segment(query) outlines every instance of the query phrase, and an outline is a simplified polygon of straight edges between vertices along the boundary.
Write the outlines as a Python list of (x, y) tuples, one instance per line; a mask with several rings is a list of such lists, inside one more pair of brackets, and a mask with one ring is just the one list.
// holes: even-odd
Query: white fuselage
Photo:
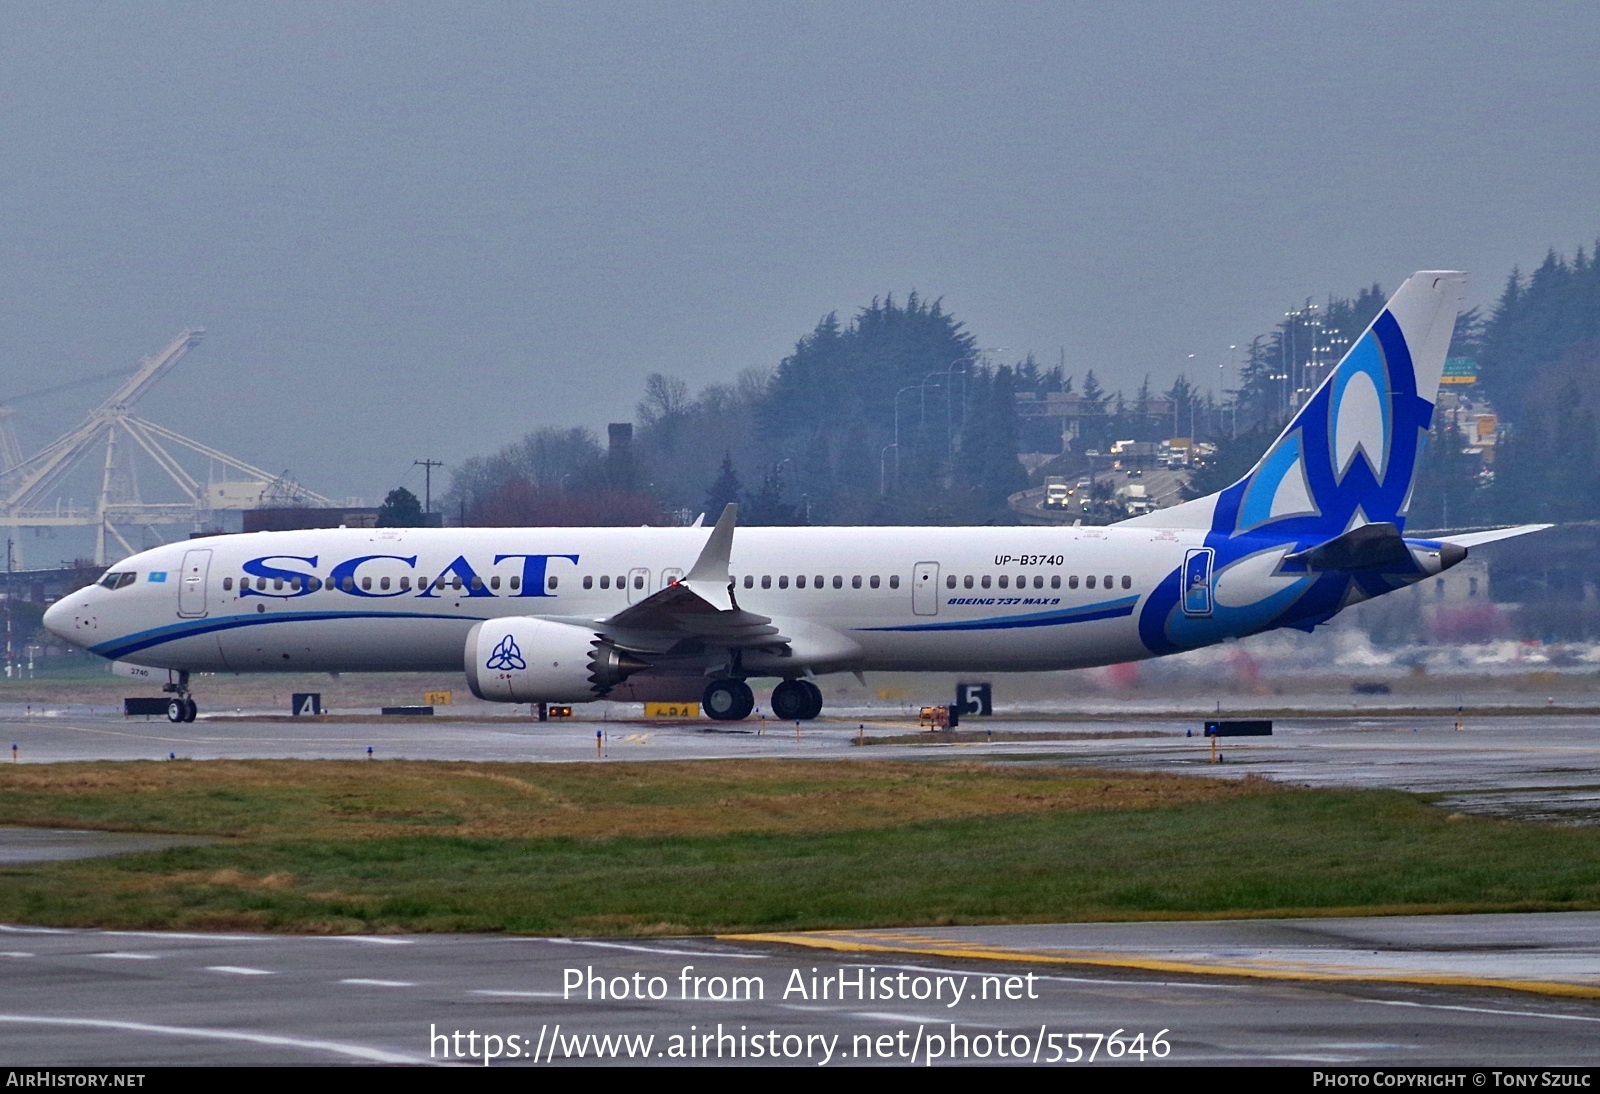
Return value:
[[(143, 665), (200, 672), (460, 670), (467, 633), (479, 621), (519, 615), (598, 624), (682, 576), (707, 541), (707, 529), (542, 528), (538, 529), (349, 529), (262, 533), (198, 539), (146, 551), (112, 567), (112, 573), (134, 574), (119, 587), (91, 586), (62, 599), (48, 614), (50, 629), (105, 657)], [(1011, 671), (1077, 668), (1152, 656), (1138, 634), (1138, 609), (1155, 585), (1182, 567), (1186, 551), (1201, 545), (1203, 532), (1152, 528), (752, 528), (737, 530), (728, 564), (738, 608), (771, 617), (794, 646), (781, 666), (753, 660), (750, 675), (871, 670)]]

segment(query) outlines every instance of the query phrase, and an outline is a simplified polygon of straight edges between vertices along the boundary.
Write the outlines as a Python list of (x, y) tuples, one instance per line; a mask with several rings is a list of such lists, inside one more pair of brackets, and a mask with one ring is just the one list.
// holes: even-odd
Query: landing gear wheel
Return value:
[(742, 720), (750, 714), (754, 706), (754, 696), (748, 685), (741, 680), (719, 679), (708, 684), (703, 694), (702, 708), (709, 717), (715, 720), (732, 721)]
[(823, 697), (819, 688), (809, 680), (801, 680), (796, 682), (802, 685), (807, 694), (807, 703), (804, 714), (800, 715), (802, 720), (813, 720), (821, 713), (823, 705)]
[(786, 680), (775, 687), (772, 692), (771, 707), (774, 717), (784, 721), (802, 721), (814, 719), (822, 709), (822, 697), (820, 691), (814, 684), (804, 680)]
[(183, 700), (185, 707), (185, 711), (183, 721), (187, 723), (191, 723), (195, 721), (198, 711), (197, 703), (192, 697), (188, 697)]
[(181, 723), (187, 720), (188, 707), (185, 699), (174, 697), (167, 703), (167, 715), (171, 723)]

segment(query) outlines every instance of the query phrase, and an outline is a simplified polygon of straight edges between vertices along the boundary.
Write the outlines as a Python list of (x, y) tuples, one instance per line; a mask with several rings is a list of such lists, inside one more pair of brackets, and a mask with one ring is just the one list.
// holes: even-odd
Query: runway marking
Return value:
[(1600, 1016), (1579, 1015), (1544, 1012), (1535, 1012), (1446, 1004), (1430, 1004), (1407, 1001), (1385, 1000), (1364, 1000), (1375, 1005), (1398, 1006), (1470, 1012), (1495, 1015), (1589, 1022), (1600, 1022)]
[(242, 1042), (273, 1046), (306, 1049), (380, 1063), (407, 1064), (429, 1064), (434, 1062), (426, 1057), (401, 1054), (354, 1044), (239, 1031), (156, 1025), (152, 1024), (101, 1019), (61, 1018), (0, 1014), (0, 1022), (19, 1024), (53, 1025), (97, 1029), (108, 1029), (202, 1039)]
[(92, 953), (84, 956), (114, 959), (139, 960), (158, 960), (160, 955), (144, 953), (118, 952)]
[[(1125, 968), (1181, 974), (1308, 982), (1378, 982), (1440, 987), (1467, 987), (1517, 991), (1572, 998), (1600, 999), (1600, 986), (1573, 983), (1416, 972), (1393, 972), (1355, 967), (1350, 971), (1331, 971), (1304, 967), (1214, 963), (1150, 958), (1143, 955), (1108, 951), (1071, 951), (1059, 954), (1043, 954), (997, 946), (984, 946), (937, 938), (903, 939), (913, 945), (898, 944), (899, 938), (867, 932), (815, 933), (766, 933), (716, 936), (728, 941), (763, 942), (854, 953), (906, 953), (964, 959)], [(886, 941), (867, 941), (862, 936)]]
[[(517, 940), (615, 949), (675, 956), (692, 956), (710, 958), (721, 958), (767, 960), (769, 955), (732, 952), (697, 951), (564, 938), (536, 938)], [(741, 936), (725, 936), (731, 938), (737, 938)]]
[(12, 951), (0, 951), (0, 957), (15, 958), (30, 958), (37, 955), (28, 952)]
[(252, 976), (260, 976), (275, 975), (273, 971), (247, 967), (220, 965), (218, 966), (207, 966), (205, 970), (221, 973)]
[(362, 978), (351, 978), (338, 981), (338, 983), (349, 985), (402, 988), (418, 986), (415, 982), (408, 982), (389, 980)]
[(258, 941), (263, 942), (276, 940), (266, 936), (186, 933), (150, 931), (106, 931), (84, 930), (79, 933), (98, 934), (108, 937), (133, 937), (203, 941), (212, 942), (239, 942)]
[(553, 992), (479, 989), (469, 991), (468, 994), (489, 997), (524, 998), (566, 998), (563, 992)]
[(71, 929), (48, 928), (42, 927), (27, 927), (7, 925), (0, 925), (0, 932), (27, 934), (74, 934), (83, 932)]
[(322, 940), (331, 941), (352, 941), (370, 944), (403, 946), (415, 944), (415, 940), (397, 937), (393, 938), (377, 936), (359, 936), (355, 935), (341, 936), (322, 936)]

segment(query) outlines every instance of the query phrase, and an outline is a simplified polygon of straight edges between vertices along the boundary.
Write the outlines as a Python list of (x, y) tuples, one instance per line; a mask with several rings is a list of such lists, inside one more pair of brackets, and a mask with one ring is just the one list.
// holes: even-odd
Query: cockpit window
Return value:
[(137, 572), (108, 572), (99, 580), (98, 584), (103, 587), (115, 590), (133, 584), (137, 579)]

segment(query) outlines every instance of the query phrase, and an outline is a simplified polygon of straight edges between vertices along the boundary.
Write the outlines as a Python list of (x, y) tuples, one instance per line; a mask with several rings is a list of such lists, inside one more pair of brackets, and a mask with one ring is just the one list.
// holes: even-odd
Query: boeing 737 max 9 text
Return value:
[(1250, 472), (1216, 494), (1106, 527), (922, 528), (739, 528), (731, 505), (708, 534), (704, 528), (344, 529), (235, 535), (166, 546), (135, 555), (50, 608), (44, 619), (51, 632), (105, 657), (175, 671), (169, 716), (192, 720), (191, 672), (454, 670), (463, 667), (475, 695), (504, 703), (698, 698), (711, 718), (740, 719), (753, 710), (752, 678), (777, 678), (771, 713), (783, 719), (815, 718), (823, 705), (813, 675), (878, 670), (1016, 671), (1078, 668), (1155, 657), (1281, 627), (1310, 630), (1347, 606), (1412, 584), (1458, 563), (1475, 544), (1535, 530), (1537, 526), (1431, 539), (1405, 537), (1406, 513), (1464, 283), (1455, 272), (1420, 272), (1409, 278)]

